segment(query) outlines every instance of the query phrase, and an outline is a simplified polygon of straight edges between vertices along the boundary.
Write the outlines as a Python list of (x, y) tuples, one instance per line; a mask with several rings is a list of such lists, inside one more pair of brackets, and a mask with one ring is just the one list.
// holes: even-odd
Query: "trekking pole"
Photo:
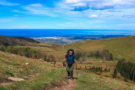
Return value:
[(76, 64), (76, 68), (77, 80), (78, 78), (77, 67), (77, 62)]
[(63, 75), (63, 71), (64, 65), (63, 66), (64, 62), (63, 61), (62, 66), (62, 70), (61, 77)]

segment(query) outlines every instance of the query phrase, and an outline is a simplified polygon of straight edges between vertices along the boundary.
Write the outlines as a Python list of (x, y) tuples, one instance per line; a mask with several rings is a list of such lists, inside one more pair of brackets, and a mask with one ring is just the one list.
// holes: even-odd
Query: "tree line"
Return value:
[[(95, 67), (95, 66), (87, 68), (87, 67), (86, 65), (84, 69), (88, 71), (95, 72), (93, 73), (101, 72), (99, 73), (106, 72), (110, 72), (110, 67), (108, 70), (107, 66), (104, 70), (102, 67)], [(80, 67), (81, 68), (76, 68), (79, 70), (83, 69)]]
[(43, 59), (45, 61), (49, 61), (47, 62), (52, 61), (54, 61), (52, 62), (56, 61), (56, 57), (53, 55), (49, 55), (45, 53), (43, 53), (39, 50), (35, 50), (30, 48), (31, 47), (22, 47), (10, 46), (6, 47), (8, 46), (1, 46), (0, 49), (0, 51), (7, 52), (14, 54), (21, 55), (19, 56), (24, 56), (29, 58), (38, 59)]
[(88, 52), (80, 50), (75, 51), (76, 57), (77, 60), (80, 61), (84, 61), (86, 57), (90, 57), (101, 58), (101, 59), (106, 61), (113, 60), (114, 60), (113, 55), (113, 54), (108, 52), (110, 51), (108, 50), (102, 49), (104, 50), (99, 50), (91, 52)]

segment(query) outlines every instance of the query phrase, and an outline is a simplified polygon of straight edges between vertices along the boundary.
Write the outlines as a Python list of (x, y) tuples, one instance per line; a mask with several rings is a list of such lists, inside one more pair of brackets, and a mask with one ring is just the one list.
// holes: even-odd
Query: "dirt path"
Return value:
[(68, 80), (68, 85), (66, 82), (65, 84), (67, 85), (64, 85), (61, 87), (53, 89), (51, 90), (70, 90), (74, 89), (77, 85), (76, 80)]
[(73, 90), (77, 85), (75, 78), (74, 80), (66, 79), (68, 80), (64, 80), (61, 84), (61, 85), (52, 84), (50, 87), (44, 87), (44, 90)]

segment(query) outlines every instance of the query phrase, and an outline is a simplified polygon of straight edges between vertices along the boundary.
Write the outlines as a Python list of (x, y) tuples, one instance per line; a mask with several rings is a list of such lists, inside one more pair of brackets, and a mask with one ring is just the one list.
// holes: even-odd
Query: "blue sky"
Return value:
[(0, 29), (110, 29), (119, 30), (135, 30), (135, 0), (0, 0)]

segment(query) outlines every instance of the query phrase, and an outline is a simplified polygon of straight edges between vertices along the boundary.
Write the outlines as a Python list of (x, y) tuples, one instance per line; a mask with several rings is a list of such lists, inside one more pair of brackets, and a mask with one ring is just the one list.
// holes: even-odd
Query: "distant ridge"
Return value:
[(11, 37), (13, 38), (21, 40), (23, 40), (33, 43), (40, 43), (40, 41), (36, 41), (36, 40), (30, 38), (20, 37)]
[(27, 45), (31, 43), (37, 44), (41, 42), (39, 41), (37, 41), (33, 39), (21, 37), (12, 37), (4, 36), (0, 35), (0, 45), (4, 45), (6, 43), (10, 44), (8, 45), (13, 45), (14, 46), (19, 45), (23, 46)]

